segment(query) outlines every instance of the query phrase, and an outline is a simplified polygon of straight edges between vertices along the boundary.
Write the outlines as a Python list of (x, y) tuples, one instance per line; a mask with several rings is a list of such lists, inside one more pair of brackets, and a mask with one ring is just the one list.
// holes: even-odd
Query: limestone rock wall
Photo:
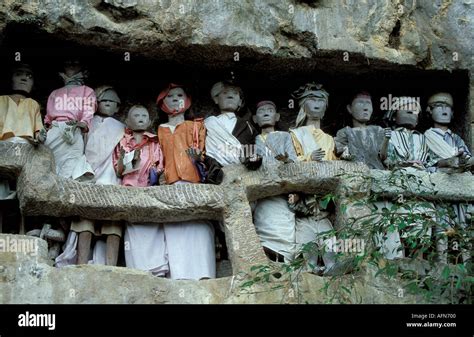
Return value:
[[(464, 134), (474, 138), (474, 92), (472, 44), (474, 37), (474, 4), (468, 1), (438, 0), (370, 0), (366, 1), (346, 0), (320, 0), (308, 1), (284, 0), (252, 1), (214, 0), (98, 0), (83, 1), (73, 0), (31, 0), (23, 1), (7, 0), (0, 3), (0, 40), (9, 24), (29, 24), (39, 30), (85, 45), (111, 50), (136, 53), (155, 60), (169, 60), (191, 64), (206, 64), (217, 69), (228, 68), (231, 62), (236, 67), (250, 68), (256, 71), (264, 71), (267, 76), (281, 76), (306, 73), (319, 69), (345, 70), (363, 73), (395, 66), (400, 69), (447, 70), (467, 70), (470, 75), (468, 105), (458, 108), (466, 112)], [(238, 65), (233, 62), (236, 51), (240, 54)], [(350, 62), (345, 61), (344, 56), (349, 56)]]
[[(264, 254), (253, 224), (249, 202), (257, 199), (294, 191), (315, 192), (332, 192), (348, 202), (348, 214), (336, 213), (336, 227), (343, 225), (347, 216), (356, 217), (367, 210), (351, 205), (354, 201), (368, 197), (370, 189), (391, 196), (403, 194), (411, 197), (409, 189), (383, 189), (386, 172), (367, 169), (365, 165), (340, 161), (313, 163), (300, 163), (266, 167), (251, 173), (242, 166), (232, 166), (225, 169), (225, 181), (219, 186), (196, 185), (191, 189), (184, 189), (179, 186), (160, 186), (138, 189), (115, 186), (86, 185), (58, 177), (52, 170), (53, 161), (49, 150), (42, 146), (36, 148), (27, 144), (0, 143), (0, 175), (18, 177), (18, 196), (23, 215), (71, 216), (80, 215), (106, 220), (155, 221), (187, 220), (195, 217), (223, 219), (229, 256), (234, 276), (204, 281), (172, 281), (153, 277), (146, 273), (125, 268), (100, 266), (71, 266), (59, 269), (52, 267), (47, 259), (46, 242), (36, 238), (18, 235), (0, 235), (0, 274), (1, 303), (253, 303), (305, 302), (324, 303), (328, 299), (314, 291), (324, 286), (324, 279), (304, 272), (297, 280), (298, 296), (288, 289), (288, 280), (273, 279), (267, 284), (258, 284), (247, 290), (241, 287), (247, 280), (243, 275), (251, 271), (252, 266), (269, 263)], [(369, 266), (358, 273), (345, 276), (345, 283), (351, 278), (356, 278), (354, 297), (348, 301), (367, 303), (413, 303), (420, 300), (409, 296), (398, 298), (399, 281), (376, 278)], [(429, 177), (421, 174), (419, 179), (424, 179), (439, 192), (437, 198), (448, 200), (462, 200), (474, 201), (474, 187), (471, 176), (435, 174)], [(31, 242), (35, 250), (9, 249), (9, 242)], [(279, 283), (287, 285), (277, 291), (265, 289)], [(368, 186), (364, 177), (374, 177), (375, 184)], [(171, 192), (172, 198), (165, 197)]]
[[(0, 243), (7, 243), (11, 240), (29, 240), (36, 249), (34, 252), (0, 252), (0, 303), (57, 304), (168, 304), (233, 304), (266, 303), (270, 304), (289, 303), (326, 303), (329, 297), (321, 296), (319, 291), (324, 285), (324, 278), (305, 273), (296, 281), (292, 283), (284, 279), (273, 279), (267, 284), (259, 284), (249, 288), (241, 287), (247, 279), (237, 276), (201, 281), (175, 281), (154, 277), (147, 273), (127, 268), (95, 265), (70, 266), (60, 269), (52, 267), (47, 259), (46, 241), (26, 236), (0, 234)], [(418, 299), (409, 295), (398, 297), (399, 283), (381, 277), (373, 278), (374, 272), (370, 268), (348, 277), (342, 284), (348, 283), (350, 277), (357, 277), (354, 294), (351, 299), (354, 303), (417, 303)], [(299, 295), (289, 290), (288, 285), (300, 289)], [(274, 290), (270, 288), (283, 283), (285, 288)]]
[[(276, 57), (275, 62), (300, 58), (300, 65), (307, 69), (324, 60), (314, 58), (330, 51), (346, 51), (360, 54), (362, 60), (368, 58), (377, 62), (419, 66), (425, 69), (472, 69), (473, 60), (470, 56), (471, 45), (474, 35), (472, 16), (472, 3), (465, 1), (440, 0), (432, 1), (382, 1), (374, 0), (364, 1), (344, 0), (336, 1), (322, 0), (307, 2), (284, 0), (254, 1), (210, 0), (197, 1), (189, 0), (93, 0), (89, 1), (43, 0), (16, 1), (10, 0), (0, 4), (0, 27), (4, 27), (10, 23), (36, 23), (39, 29), (58, 34), (85, 44), (114, 49), (137, 50), (156, 59), (175, 59), (181, 54), (177, 51), (184, 46), (197, 49), (195, 62), (208, 62), (217, 65), (230, 59), (227, 53), (214, 53), (215, 47), (228, 46), (231, 51), (240, 46), (259, 59), (265, 56)], [(459, 53), (458, 61), (453, 59), (453, 52)], [(270, 65), (266, 62), (255, 67)]]
[[(10, 25), (24, 24), (66, 40), (116, 51), (137, 53), (153, 60), (193, 64), (205, 63), (216, 69), (227, 68), (238, 51), (241, 61), (234, 66), (247, 68), (273, 76), (309, 73), (317, 69), (363, 73), (384, 69), (467, 71), (470, 77), (469, 104), (466, 108), (466, 128), (474, 119), (474, 91), (472, 45), (474, 38), (474, 4), (467, 1), (435, 0), (399, 0), (389, 1), (323, 0), (307, 1), (275, 0), (264, 1), (202, 0), (89, 0), (33, 0), (21, 1), (7, 0), (0, 3), (0, 40)], [(343, 197), (348, 188), (363, 199), (371, 190), (360, 181), (345, 181), (338, 176), (341, 170), (371, 175), (383, 182), (383, 172), (371, 172), (363, 165), (340, 162), (324, 163), (301, 163), (252, 172), (238, 166), (226, 168), (226, 178), (221, 186), (196, 185), (164, 186), (140, 189), (128, 189), (112, 186), (90, 186), (56, 177), (51, 155), (44, 147), (0, 143), (0, 175), (17, 177), (20, 206), (25, 215), (69, 216), (94, 214), (97, 219), (118, 219), (132, 221), (159, 221), (199, 219), (223, 220), (234, 276), (201, 282), (162, 280), (130, 269), (99, 266), (74, 266), (58, 270), (47, 263), (45, 241), (37, 240), (39, 251), (36, 256), (7, 252), (0, 253), (0, 303), (265, 303), (296, 302), (284, 291), (262, 292), (256, 288), (251, 294), (242, 292), (239, 272), (259, 263), (267, 263), (252, 222), (249, 201), (292, 191), (332, 191)], [(419, 303), (418, 298), (397, 298), (397, 284), (374, 278), (370, 268), (360, 273), (358, 287), (363, 303)], [(460, 175), (448, 177), (434, 174), (432, 178), (439, 192), (438, 196), (447, 200), (474, 200), (472, 178)], [(304, 302), (323, 303), (326, 299), (313, 290), (321, 288), (324, 279), (304, 273), (300, 281)], [(397, 195), (406, 191), (389, 190), (386, 195)], [(338, 224), (344, 221), (343, 215), (337, 214)], [(352, 62), (344, 62), (345, 51)]]

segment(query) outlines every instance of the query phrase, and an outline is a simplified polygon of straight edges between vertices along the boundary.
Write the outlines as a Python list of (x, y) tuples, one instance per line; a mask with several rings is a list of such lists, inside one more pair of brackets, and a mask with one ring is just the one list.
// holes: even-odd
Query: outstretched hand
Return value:
[(467, 171), (471, 169), (474, 165), (474, 157), (470, 157), (465, 159), (464, 158), (460, 160), (460, 166), (463, 170)]
[(191, 147), (187, 149), (186, 152), (191, 159), (197, 162), (201, 162), (204, 161), (204, 154), (199, 148), (195, 148)]
[(46, 141), (47, 137), (47, 132), (45, 128), (43, 128), (38, 131), (35, 135), (36, 142), (37, 141), (40, 143), (44, 143)]

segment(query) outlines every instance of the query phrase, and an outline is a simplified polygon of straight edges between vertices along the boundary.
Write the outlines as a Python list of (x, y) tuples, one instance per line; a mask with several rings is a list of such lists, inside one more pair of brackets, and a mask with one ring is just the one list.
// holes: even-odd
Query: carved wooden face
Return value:
[(185, 100), (187, 99), (187, 96), (183, 88), (177, 87), (178, 88), (173, 88), (169, 91), (167, 96), (164, 98), (164, 102), (171, 110), (175, 111), (179, 111), (179, 110), (184, 108), (185, 104)]
[(373, 107), (371, 99), (368, 97), (356, 97), (351, 104), (347, 106), (348, 111), (352, 116), (356, 120), (362, 123), (365, 123), (369, 121), (373, 112)]
[(82, 66), (79, 60), (77, 60), (71, 59), (64, 62), (64, 72), (66, 75), (66, 76), (70, 77), (82, 71)]
[(327, 106), (326, 99), (322, 97), (311, 97), (307, 99), (306, 100), (304, 104), (304, 110), (308, 118), (315, 119), (322, 119), (325, 113)]
[(222, 90), (217, 97), (216, 101), (221, 111), (228, 112), (236, 112), (240, 107), (242, 103), (242, 99), (239, 92), (238, 88), (233, 87), (229, 86), (225, 86)]
[(148, 111), (145, 108), (141, 107), (132, 107), (129, 111), (128, 116), (126, 122), (127, 127), (134, 131), (144, 131), (150, 126), (151, 122)]
[(275, 108), (272, 104), (266, 104), (261, 106), (257, 109), (256, 114), (254, 117), (254, 121), (261, 127), (270, 126), (275, 126), (276, 122), (279, 120), (280, 116), (277, 112)]
[(401, 125), (413, 128), (418, 124), (419, 113), (420, 113), (419, 109), (415, 108), (413, 109), (401, 109), (397, 111), (395, 121), (397, 125)]
[(443, 124), (448, 124), (450, 123), (453, 116), (453, 113), (452, 108), (449, 104), (442, 102), (435, 102), (430, 105), (430, 111), (432, 118), (436, 123)]
[(108, 116), (112, 116), (119, 111), (118, 103), (110, 100), (101, 100), (99, 103), (98, 109), (100, 114), (103, 115)]
[(30, 93), (32, 89), (34, 82), (33, 75), (29, 70), (25, 69), (18, 69), (13, 73), (12, 78), (12, 86), (13, 90), (19, 90), (24, 91)]

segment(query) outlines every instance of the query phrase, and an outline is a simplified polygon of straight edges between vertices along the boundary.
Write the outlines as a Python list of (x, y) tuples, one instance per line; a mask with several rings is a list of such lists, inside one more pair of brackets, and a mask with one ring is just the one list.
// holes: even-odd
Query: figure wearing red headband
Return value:
[[(160, 125), (158, 129), (159, 141), (162, 147), (164, 156), (165, 178), (167, 184), (184, 184), (204, 182), (207, 178), (206, 164), (209, 165), (204, 154), (205, 146), (206, 129), (202, 120), (186, 121), (184, 115), (191, 105), (191, 98), (182, 86), (173, 83), (160, 93), (157, 99), (157, 104), (160, 109), (168, 114), (168, 122)], [(173, 279), (194, 279), (215, 278), (216, 270), (214, 240), (214, 228), (209, 222), (200, 220), (164, 224), (164, 230), (169, 262), (169, 277)]]

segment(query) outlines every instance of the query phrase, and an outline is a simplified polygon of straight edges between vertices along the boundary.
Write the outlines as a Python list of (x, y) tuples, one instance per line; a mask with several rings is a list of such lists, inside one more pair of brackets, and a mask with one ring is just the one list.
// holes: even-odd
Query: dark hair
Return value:
[(372, 96), (371, 95), (368, 91), (364, 90), (360, 90), (362, 91), (358, 91), (354, 93), (350, 96), (350, 99), (349, 104), (351, 104), (354, 100), (356, 98), (360, 95), (364, 95), (369, 96), (372, 100)]

